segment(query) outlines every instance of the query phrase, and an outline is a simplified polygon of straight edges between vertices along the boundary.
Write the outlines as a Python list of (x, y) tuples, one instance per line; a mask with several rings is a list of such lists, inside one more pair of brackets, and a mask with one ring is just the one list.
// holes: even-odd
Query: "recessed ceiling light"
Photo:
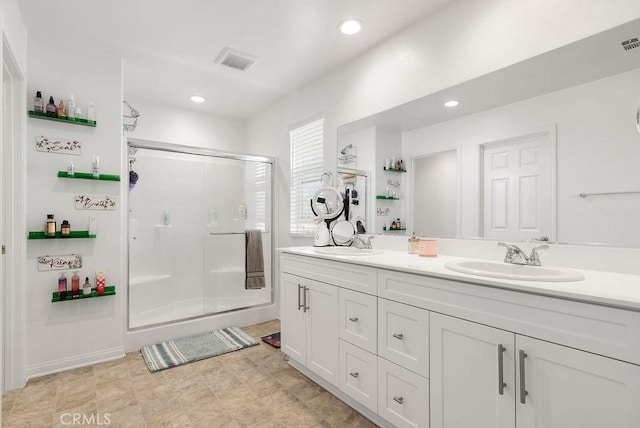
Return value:
[(346, 35), (352, 35), (360, 32), (362, 26), (360, 21), (355, 19), (348, 19), (343, 21), (339, 24), (339, 28), (342, 33)]
[(459, 105), (459, 101), (455, 100), (448, 100), (450, 101), (446, 101), (444, 104), (445, 107), (455, 107)]
[(202, 103), (206, 101), (206, 100), (204, 97), (196, 95), (194, 95), (190, 97), (191, 101), (198, 103)]

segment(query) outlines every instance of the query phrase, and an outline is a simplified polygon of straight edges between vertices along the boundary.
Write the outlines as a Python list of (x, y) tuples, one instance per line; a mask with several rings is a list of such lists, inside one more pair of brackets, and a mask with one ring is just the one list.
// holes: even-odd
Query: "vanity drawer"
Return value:
[(311, 279), (366, 293), (373, 295), (377, 295), (377, 269), (372, 267), (332, 261), (311, 257), (300, 256), (283, 253), (280, 260), (280, 265), (281, 271)]
[(378, 414), (395, 426), (411, 428), (429, 426), (429, 380), (382, 358), (378, 356)]
[(377, 330), (378, 326), (377, 315), (377, 298), (374, 296), (342, 288), (339, 288), (339, 308), (340, 338), (375, 354), (377, 351)]
[(429, 314), (427, 310), (379, 298), (378, 303), (378, 355), (425, 377), (429, 377)]
[(377, 393), (378, 372), (377, 371), (377, 356), (347, 342), (340, 339), (340, 361), (339, 365), (340, 375), (339, 387), (346, 394), (374, 412), (377, 412), (377, 406), (378, 402)]

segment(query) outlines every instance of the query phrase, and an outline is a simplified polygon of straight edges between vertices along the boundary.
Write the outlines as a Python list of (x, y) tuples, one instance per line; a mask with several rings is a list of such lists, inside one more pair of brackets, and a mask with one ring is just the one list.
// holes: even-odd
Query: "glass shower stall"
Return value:
[[(132, 329), (268, 304), (273, 301), (272, 272), (272, 182), (273, 160), (265, 157), (223, 153), (204, 149), (135, 140), (129, 140), (128, 244), (129, 248), (128, 325)], [(247, 276), (263, 276), (265, 281), (247, 284)]]

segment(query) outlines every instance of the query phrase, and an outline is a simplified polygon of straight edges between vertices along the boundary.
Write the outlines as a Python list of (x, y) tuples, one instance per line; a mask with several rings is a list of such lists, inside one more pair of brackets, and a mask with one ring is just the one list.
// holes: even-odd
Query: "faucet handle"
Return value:
[(538, 250), (545, 250), (549, 248), (549, 245), (544, 244), (546, 245), (540, 245), (533, 248), (532, 247), (531, 253), (529, 257), (529, 264), (535, 266), (540, 266), (541, 264), (538, 253)]

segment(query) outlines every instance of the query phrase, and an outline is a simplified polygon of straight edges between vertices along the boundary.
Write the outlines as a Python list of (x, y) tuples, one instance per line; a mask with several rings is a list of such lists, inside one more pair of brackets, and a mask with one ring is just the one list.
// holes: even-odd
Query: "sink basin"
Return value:
[(332, 247), (320, 247), (314, 248), (314, 252), (321, 254), (337, 255), (346, 256), (363, 256), (383, 254), (383, 251), (378, 249), (365, 249), (353, 247), (348, 247), (334, 246)]
[(569, 269), (561, 268), (552, 268), (536, 266), (518, 265), (506, 263), (498, 263), (486, 261), (468, 260), (458, 260), (445, 263), (445, 267), (450, 270), (463, 273), (494, 278), (527, 281), (558, 282), (563, 282), (580, 281), (584, 279), (584, 275), (580, 272)]

